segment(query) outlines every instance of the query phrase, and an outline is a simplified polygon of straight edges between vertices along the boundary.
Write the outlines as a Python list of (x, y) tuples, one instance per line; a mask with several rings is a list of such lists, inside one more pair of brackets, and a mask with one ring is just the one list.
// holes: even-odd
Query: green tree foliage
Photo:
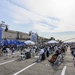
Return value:
[(56, 40), (54, 39), (56, 38), (52, 37), (48, 40)]

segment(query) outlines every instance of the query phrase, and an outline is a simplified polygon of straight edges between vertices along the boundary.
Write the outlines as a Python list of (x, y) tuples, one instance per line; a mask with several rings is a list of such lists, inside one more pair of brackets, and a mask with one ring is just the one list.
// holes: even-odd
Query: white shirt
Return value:
[(58, 49), (58, 47), (56, 46), (54, 48), (56, 52)]
[(40, 51), (40, 54), (43, 54), (44, 52), (44, 50), (42, 48)]

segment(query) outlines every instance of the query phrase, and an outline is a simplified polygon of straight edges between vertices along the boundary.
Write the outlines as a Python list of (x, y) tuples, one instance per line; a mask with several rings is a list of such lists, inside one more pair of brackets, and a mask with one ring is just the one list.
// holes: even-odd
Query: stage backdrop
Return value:
[(32, 34), (31, 37), (31, 41), (33, 41), (33, 42), (37, 43), (37, 35), (36, 34)]
[(1, 45), (2, 37), (2, 28), (0, 26), (0, 43)]

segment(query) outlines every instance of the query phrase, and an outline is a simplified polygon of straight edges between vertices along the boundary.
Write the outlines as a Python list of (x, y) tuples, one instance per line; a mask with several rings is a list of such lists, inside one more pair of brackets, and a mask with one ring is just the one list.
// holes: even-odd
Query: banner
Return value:
[(33, 42), (37, 43), (37, 35), (35, 34), (31, 34), (31, 41), (33, 41)]
[(0, 44), (1, 46), (2, 36), (2, 28), (0, 26)]

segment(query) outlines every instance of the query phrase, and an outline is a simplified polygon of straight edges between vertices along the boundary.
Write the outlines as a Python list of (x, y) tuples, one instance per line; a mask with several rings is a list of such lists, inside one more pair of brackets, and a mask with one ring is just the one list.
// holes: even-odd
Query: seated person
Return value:
[(49, 61), (48, 59), (49, 62), (54, 63), (56, 61), (57, 57), (57, 55), (55, 53)]

